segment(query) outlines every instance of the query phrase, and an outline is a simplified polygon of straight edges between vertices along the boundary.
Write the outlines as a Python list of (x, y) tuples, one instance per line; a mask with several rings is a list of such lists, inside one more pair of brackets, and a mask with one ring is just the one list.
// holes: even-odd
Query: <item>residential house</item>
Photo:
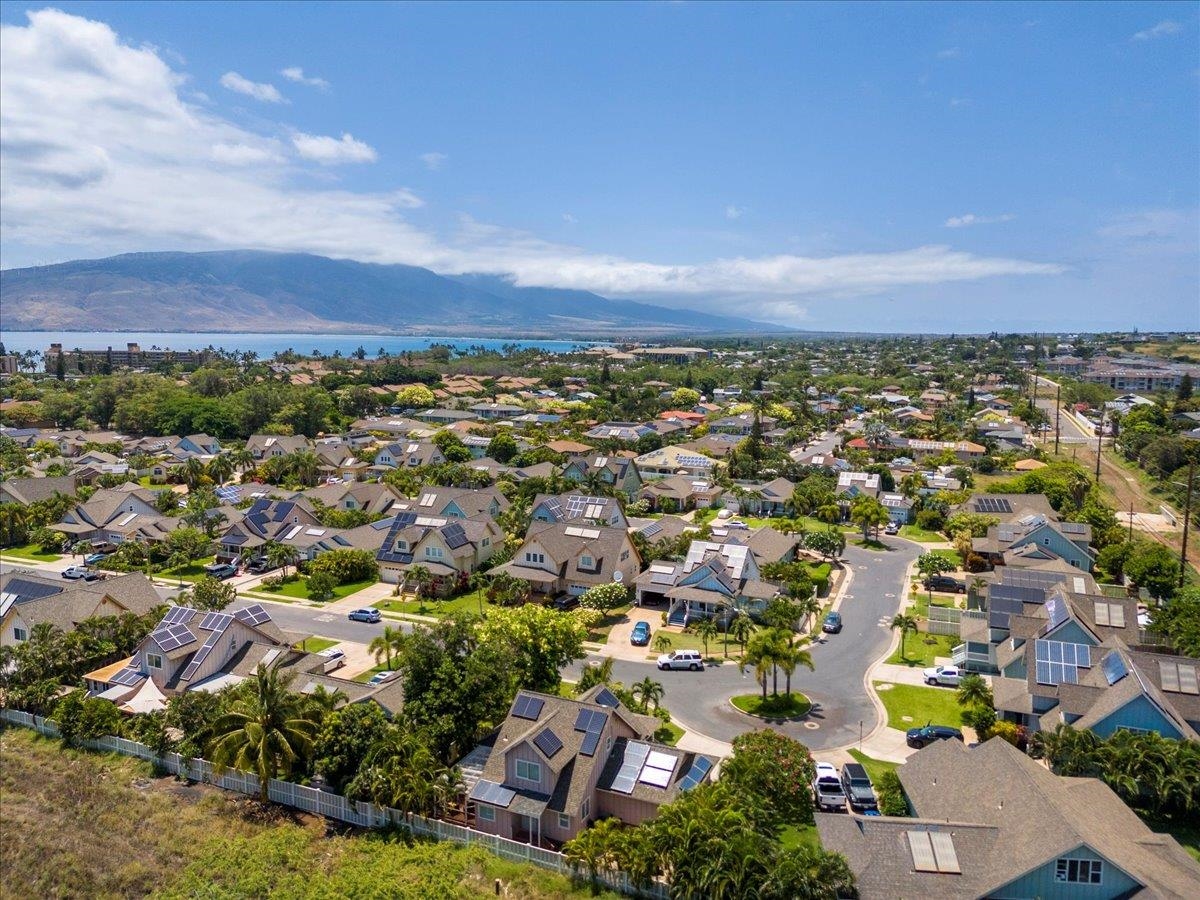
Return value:
[(678, 448), (700, 455), (704, 455), (719, 459), (724, 459), (741, 443), (742, 439), (736, 435), (724, 434), (708, 434), (691, 441), (679, 444)]
[(135, 540), (151, 543), (162, 542), (179, 524), (179, 518), (161, 515), (155, 506), (156, 492), (131, 484), (115, 488), (98, 490), (88, 501), (74, 504), (53, 528), (66, 534), (73, 541), (89, 541), (119, 544), (127, 540)]
[(882, 492), (879, 496), (879, 500), (887, 511), (891, 521), (903, 525), (911, 524), (914, 520), (914, 502), (902, 494), (894, 492)]
[[(755, 419), (754, 413), (742, 413), (737, 415), (718, 418), (710, 423), (710, 433), (721, 433), (730, 434), (741, 437), (747, 437), (753, 432)], [(762, 431), (767, 431), (775, 427), (778, 421), (775, 417), (763, 415), (758, 419)]]
[(597, 425), (584, 434), (587, 437), (594, 440), (602, 440), (629, 443), (635, 443), (643, 436), (655, 433), (654, 429), (645, 424), (630, 422), (607, 422)]
[(260, 547), (269, 541), (282, 543), (290, 539), (295, 550), (295, 538), (305, 529), (325, 535), (326, 530), (309, 504), (304, 499), (281, 500), (270, 498), (259, 498), (245, 511), (241, 519), (230, 524), (218, 539), (217, 560), (221, 562), (247, 561), (256, 555)]
[(726, 498), (727, 507), (741, 514), (752, 516), (782, 516), (788, 513), (795, 484), (782, 476), (768, 482), (760, 483), (740, 483), (736, 486), (741, 492), (736, 489), (729, 492)]
[(446, 516), (452, 518), (469, 518), (484, 514), (494, 519), (509, 507), (509, 502), (499, 490), (493, 487), (481, 488), (464, 488), (433, 486), (425, 486), (415, 499), (397, 504), (397, 509), (405, 507), (422, 515)]
[(254, 434), (247, 440), (246, 447), (257, 461), (261, 462), (271, 458), (278, 458), (294, 453), (310, 450), (311, 446), (307, 438), (302, 435), (272, 435)]
[(477, 419), (488, 420), (513, 419), (525, 413), (525, 409), (520, 406), (495, 402), (483, 402), (471, 406), (469, 409)]
[(724, 489), (714, 481), (685, 474), (681, 474), (647, 482), (640, 493), (640, 498), (649, 501), (655, 511), (680, 512), (697, 508), (707, 508), (724, 495)]
[(1057, 519), (1057, 514), (1045, 494), (1001, 494), (979, 493), (972, 495), (961, 505), (953, 509), (953, 512), (964, 512), (995, 517), (999, 524), (1009, 524), (1031, 515), (1042, 515), (1048, 518)]
[(844, 471), (839, 473), (835, 491), (835, 495), (840, 502), (849, 503), (861, 496), (879, 497), (880, 489), (880, 475), (876, 473)]
[(780, 594), (778, 587), (761, 580), (758, 562), (747, 543), (737, 537), (728, 537), (722, 542), (693, 540), (684, 561), (656, 560), (634, 580), (637, 605), (667, 603), (667, 624), (685, 626), (697, 618), (728, 617), (738, 611), (760, 614), (769, 600)]
[(648, 480), (676, 475), (688, 475), (693, 477), (702, 478), (711, 476), (717, 464), (713, 459), (682, 447), (668, 445), (641, 455), (635, 458), (634, 462), (643, 479)]
[(24, 506), (52, 498), (56, 495), (74, 497), (78, 489), (78, 481), (74, 475), (63, 476), (11, 478), (0, 482), (0, 503), (14, 503)]
[(612, 582), (631, 582), (641, 569), (641, 560), (627, 530), (608, 527), (592, 527), (563, 523), (545, 523), (534, 521), (530, 525), (524, 542), (510, 561), (493, 569), (528, 582), (534, 593), (554, 597), (564, 594), (578, 596), (591, 587)]
[(504, 542), (504, 532), (489, 515), (481, 514), (467, 518), (454, 518), (422, 514), (408, 510), (395, 516), (376, 555), (380, 570), (380, 579), (387, 583), (403, 583), (414, 566), (421, 566), (433, 576), (429, 591), (435, 595), (444, 595), (465, 585), (467, 578), (482, 566)]
[(388, 469), (439, 465), (447, 460), (438, 446), (429, 440), (409, 440), (389, 444), (378, 450), (374, 460), (374, 466)]
[(1080, 571), (1091, 572), (1095, 561), (1095, 552), (1090, 548), (1091, 524), (1059, 522), (1042, 513), (1030, 513), (1009, 523), (989, 527), (986, 537), (972, 539), (972, 550), (984, 558), (992, 566), (1004, 565), (1025, 566), (1055, 559), (1062, 559)]
[(599, 455), (572, 457), (563, 468), (562, 477), (566, 480), (587, 485), (590, 478), (595, 478), (632, 499), (637, 496), (642, 486), (642, 478), (633, 460), (619, 456)]
[(939, 741), (913, 755), (897, 771), (912, 816), (907, 818), (818, 813), (815, 822), (823, 848), (843, 854), (855, 876), (858, 896), (865, 900), (919, 897), (923, 900), (963, 900), (967, 898), (1175, 898), (1194, 898), (1200, 888), (1200, 866), (1171, 836), (1154, 833), (1108, 786), (1098, 779), (1058, 776), (999, 737), (969, 748), (959, 741)]
[(439, 408), (417, 411), (414, 417), (423, 422), (441, 425), (451, 425), (458, 422), (475, 421), (477, 417), (473, 412), (455, 409)]
[(555, 495), (540, 494), (535, 497), (531, 506), (531, 520), (542, 522), (570, 522), (576, 524), (628, 528), (628, 522), (619, 502), (615, 498), (605, 497), (593, 497), (574, 492), (568, 492), (563, 494)]
[(66, 581), (23, 570), (12, 570), (0, 573), (0, 646), (14, 646), (29, 639), (37, 625), (47, 624), (65, 633), (75, 630), (79, 623), (91, 618), (127, 614), (144, 615), (163, 603), (149, 578), (140, 572), (117, 576), (94, 582)]
[(632, 826), (654, 818), (659, 808), (709, 778), (716, 763), (714, 758), (655, 743), (652, 738), (661, 723), (654, 717), (634, 713), (625, 707), (601, 684), (576, 700), (521, 690), (500, 728), (459, 763), (467, 790), (467, 809), (476, 830), (540, 846), (559, 846), (599, 819), (612, 817)]
[(399, 503), (408, 502), (396, 488), (385, 482), (367, 482), (353, 481), (322, 485), (304, 491), (301, 495), (326, 507), (344, 510), (361, 510), (370, 515), (386, 515)]

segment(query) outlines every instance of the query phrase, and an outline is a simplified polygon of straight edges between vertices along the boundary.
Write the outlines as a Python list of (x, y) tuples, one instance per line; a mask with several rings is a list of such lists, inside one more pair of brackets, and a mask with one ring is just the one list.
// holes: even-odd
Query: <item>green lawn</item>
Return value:
[(928, 723), (958, 727), (962, 726), (962, 707), (958, 704), (955, 690), (950, 688), (894, 684), (889, 688), (880, 691), (879, 686), (889, 682), (874, 682), (874, 686), (888, 714), (888, 726), (903, 731), (909, 728), (922, 726)]
[[(308, 599), (307, 579), (303, 578), (287, 583), (278, 588), (268, 588), (260, 586), (256, 590), (270, 596), (289, 597), (295, 599)], [(376, 579), (368, 579), (366, 580), (340, 585), (334, 589), (332, 600), (342, 599), (375, 583)]]
[(1161, 818), (1144, 814), (1140, 810), (1135, 810), (1143, 819), (1149, 828), (1156, 832), (1169, 834), (1176, 839), (1183, 848), (1196, 860), (1200, 862), (1200, 824), (1185, 819)]
[(46, 553), (37, 544), (26, 544), (24, 545), (0, 549), (0, 555), (14, 557), (39, 562), (54, 562), (63, 558), (61, 554), (51, 553)]
[(360, 683), (365, 683), (369, 681), (372, 676), (381, 671), (394, 671), (394, 669), (389, 670), (386, 665), (380, 664), (358, 675), (354, 676), (353, 681)]
[(181, 580), (195, 582), (206, 575), (203, 567), (215, 563), (215, 555), (196, 560), (187, 565), (172, 569), (163, 569), (156, 573), (156, 577), (166, 580)]
[[(659, 630), (653, 634), (647, 658), (656, 660), (662, 651), (654, 649), (654, 642), (661, 634), (670, 638), (671, 642), (670, 650), (687, 649), (694, 649), (704, 652), (704, 642), (694, 633)], [(707, 658), (720, 662), (724, 659), (724, 636), (720, 633), (709, 641)], [(729, 643), (729, 660), (734, 663), (740, 655), (740, 647), (730, 636)]]
[(879, 777), (888, 771), (895, 771), (899, 766), (899, 764), (887, 761), (875, 759), (859, 751), (851, 749), (849, 752), (852, 757), (866, 768), (868, 775), (873, 783), (877, 783)]
[(587, 640), (597, 643), (606, 643), (614, 626), (622, 621), (633, 609), (633, 604), (628, 603), (614, 608), (609, 615), (598, 620), (596, 624), (589, 629)]
[(957, 550), (946, 548), (941, 549), (935, 549), (928, 552), (934, 555), (946, 558), (955, 565), (956, 569), (961, 569), (962, 564), (962, 560)]
[(781, 694), (777, 695), (769, 694), (765, 700), (759, 693), (736, 696), (731, 701), (736, 708), (748, 714), (764, 718), (793, 718), (805, 715), (811, 708), (811, 702), (801, 693), (794, 691), (791, 695)]
[(904, 643), (905, 653), (904, 655), (899, 646), (886, 663), (916, 667), (929, 667), (934, 665), (936, 657), (949, 657), (954, 647), (962, 640), (950, 635), (932, 635), (919, 632), (915, 633), (909, 632)]
[(665, 730), (670, 733), (670, 737), (663, 742), (671, 746), (676, 746), (685, 733), (681, 727), (671, 722), (662, 724), (660, 730)]
[(905, 525), (900, 528), (899, 536), (915, 541), (925, 543), (933, 543), (946, 542), (947, 538), (940, 533), (926, 530), (914, 525)]
[(439, 600), (432, 598), (423, 598), (418, 601), (393, 598), (373, 604), (382, 611), (414, 615), (440, 617), (463, 613), (479, 614), (481, 600), (484, 612), (495, 605), (488, 601), (483, 591), (479, 590), (446, 600)]
[(302, 642), (301, 649), (306, 652), (316, 653), (334, 646), (341, 642), (321, 637), (309, 637)]
[(806, 846), (816, 848), (821, 848), (820, 838), (815, 825), (790, 825), (783, 826), (779, 834), (779, 841), (784, 849), (791, 849)]

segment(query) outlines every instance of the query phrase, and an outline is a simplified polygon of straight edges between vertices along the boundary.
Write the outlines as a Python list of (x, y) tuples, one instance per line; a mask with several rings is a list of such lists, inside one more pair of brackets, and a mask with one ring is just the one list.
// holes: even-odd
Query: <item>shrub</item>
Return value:
[(895, 770), (889, 769), (879, 776), (874, 783), (880, 813), (889, 816), (908, 816), (908, 810), (900, 780)]
[(945, 523), (944, 517), (940, 510), (932, 509), (918, 511), (916, 518), (916, 523), (919, 528), (930, 531), (940, 531)]
[(998, 720), (991, 726), (988, 737), (998, 737), (1006, 741), (1015, 746), (1018, 746), (1020, 737), (1020, 726), (1013, 722), (1004, 720)]
[(282, 576), (268, 576), (270, 577), (263, 578), (260, 584), (265, 589), (272, 590), (281, 588), (284, 584), (284, 580)]
[(66, 746), (79, 746), (82, 742), (117, 733), (120, 728), (120, 715), (114, 703), (96, 698), (87, 698), (82, 690), (75, 690), (62, 699), (55, 708), (53, 719), (59, 728), (62, 744)]
[(307, 583), (307, 588), (309, 599), (320, 601), (331, 599), (335, 589), (338, 585), (335, 579), (331, 574), (324, 572), (318, 572), (309, 576)]
[(373, 552), (351, 548), (323, 553), (308, 564), (308, 571), (311, 576), (326, 574), (333, 578), (335, 586), (377, 578), (378, 568)]

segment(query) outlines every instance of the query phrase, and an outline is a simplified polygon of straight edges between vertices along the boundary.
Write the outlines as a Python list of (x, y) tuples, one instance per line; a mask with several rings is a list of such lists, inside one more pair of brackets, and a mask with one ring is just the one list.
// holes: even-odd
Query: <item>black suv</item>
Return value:
[(949, 576), (943, 575), (934, 575), (925, 579), (923, 583), (926, 589), (952, 593), (966, 593), (966, 586), (963, 582)]
[(841, 784), (848, 798), (852, 810), (859, 811), (876, 810), (878, 805), (871, 781), (864, 767), (857, 763), (844, 764), (841, 770)]
[(938, 726), (930, 724), (923, 727), (909, 729), (906, 733), (906, 742), (908, 746), (919, 749), (941, 740), (964, 740), (962, 732), (958, 729), (947, 726)]

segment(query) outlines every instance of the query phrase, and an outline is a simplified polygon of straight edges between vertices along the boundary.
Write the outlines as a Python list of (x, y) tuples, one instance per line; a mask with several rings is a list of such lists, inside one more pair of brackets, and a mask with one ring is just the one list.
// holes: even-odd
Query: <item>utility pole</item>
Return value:
[(1097, 430), (1097, 449), (1095, 477), (1098, 486), (1100, 482), (1101, 472), (1101, 462), (1103, 433), (1105, 410), (1102, 408), (1100, 420)]
[[(1033, 379), (1032, 394), (1030, 402), (1030, 417), (1031, 421), (1036, 421), (1038, 410), (1036, 405), (1037, 397), (1038, 382), (1039, 378), (1038, 373), (1037, 346), (1035, 338), (1035, 357)], [(1045, 435), (1040, 429), (1040, 424), (1035, 426), (1038, 430), (1038, 434), (1043, 438), (1043, 447)]]
[(1060, 426), (1061, 410), (1061, 384), (1059, 384), (1056, 391), (1055, 408), (1056, 406), (1055, 427), (1055, 455), (1057, 456), (1059, 452)]
[(1188, 467), (1188, 477), (1186, 497), (1184, 511), (1184, 525), (1181, 544), (1180, 559), (1179, 587), (1182, 589), (1185, 579), (1187, 560), (1187, 547), (1191, 510), (1195, 461), (1191, 460)]
[(1131, 544), (1133, 540), (1134, 507), (1133, 501), (1131, 498), (1129, 510), (1129, 519), (1128, 540)]

